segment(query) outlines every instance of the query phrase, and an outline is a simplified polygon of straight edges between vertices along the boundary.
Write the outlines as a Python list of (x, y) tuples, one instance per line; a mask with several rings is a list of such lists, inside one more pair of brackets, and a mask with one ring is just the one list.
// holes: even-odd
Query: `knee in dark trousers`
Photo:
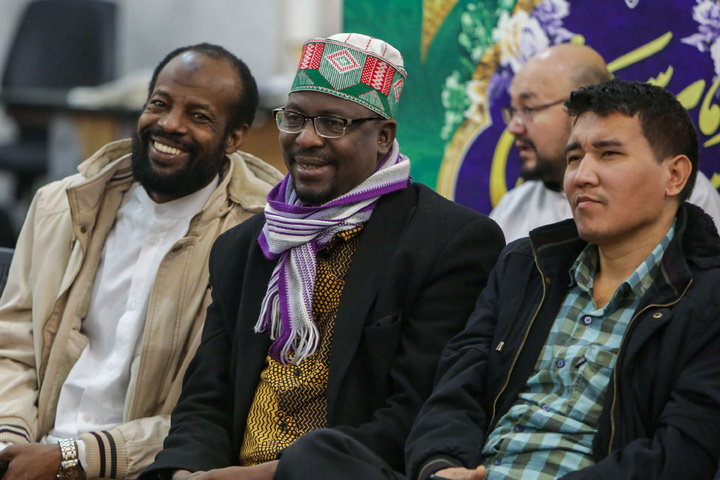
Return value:
[(321, 429), (310, 432), (301, 437), (289, 447), (283, 450), (274, 479), (279, 480), (408, 480), (402, 474), (393, 471), (391, 467), (373, 451), (351, 437), (339, 431), (332, 429)]

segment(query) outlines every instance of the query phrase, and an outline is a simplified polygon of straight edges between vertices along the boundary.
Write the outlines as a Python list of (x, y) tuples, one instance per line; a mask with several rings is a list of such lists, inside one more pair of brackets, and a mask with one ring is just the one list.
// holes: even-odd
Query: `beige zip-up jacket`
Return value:
[[(103, 245), (112, 227), (124, 193), (132, 184), (129, 140), (121, 140), (107, 145), (79, 167), (80, 173), (42, 187), (35, 196), (19, 237), (7, 285), (0, 301), (0, 442), (25, 443), (37, 441), (53, 427), (60, 388), (88, 341), (80, 329), (87, 310)], [(132, 365), (130, 385), (125, 402), (124, 423), (111, 430), (85, 433), (78, 437), (87, 443), (88, 465), (83, 465), (89, 478), (134, 478), (149, 464), (160, 449), (169, 427), (169, 416), (178, 399), (185, 370), (198, 345), (206, 309), (210, 300), (207, 263), (211, 246), (218, 235), (262, 210), (269, 190), (283, 178), (280, 172), (252, 155), (236, 152), (225, 165), (219, 185), (201, 211), (192, 220), (187, 234), (177, 242), (161, 262), (151, 293), (140, 355)]]

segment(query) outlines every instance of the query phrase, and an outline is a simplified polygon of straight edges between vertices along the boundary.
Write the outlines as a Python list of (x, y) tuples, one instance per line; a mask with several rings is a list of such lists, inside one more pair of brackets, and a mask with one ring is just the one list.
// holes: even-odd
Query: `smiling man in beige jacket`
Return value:
[(149, 89), (149, 96), (133, 139), (110, 143), (79, 167), (80, 173), (44, 187), (36, 195), (20, 235), (8, 283), (0, 302), (0, 447), (0, 461), (9, 467), (4, 479), (101, 478), (134, 478), (160, 449), (169, 426), (169, 415), (177, 400), (184, 371), (197, 346), (209, 298), (207, 262), (211, 246), (219, 234), (262, 210), (268, 190), (283, 177), (278, 171), (253, 156), (239, 152), (258, 104), (256, 84), (245, 64), (220, 46), (201, 44), (172, 51), (156, 68)]

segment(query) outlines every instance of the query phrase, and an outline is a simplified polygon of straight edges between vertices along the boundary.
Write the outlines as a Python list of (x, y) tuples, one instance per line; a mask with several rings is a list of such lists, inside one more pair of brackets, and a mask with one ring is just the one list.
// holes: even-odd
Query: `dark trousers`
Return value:
[(274, 479), (279, 480), (409, 480), (403, 475), (394, 471), (374, 452), (352, 438), (334, 429), (320, 429), (308, 433), (300, 438), (282, 453)]

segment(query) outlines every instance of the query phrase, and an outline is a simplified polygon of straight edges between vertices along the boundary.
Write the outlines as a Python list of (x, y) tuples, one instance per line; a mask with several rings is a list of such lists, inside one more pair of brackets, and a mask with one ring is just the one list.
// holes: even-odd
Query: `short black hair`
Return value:
[(233, 67), (238, 76), (240, 96), (234, 106), (234, 111), (228, 123), (228, 132), (243, 125), (252, 125), (259, 102), (259, 96), (256, 82), (249, 69), (244, 62), (224, 48), (220, 46), (208, 43), (202, 43), (178, 48), (169, 53), (154, 69), (148, 90), (148, 100), (154, 90), (159, 74), (166, 65), (177, 56), (189, 51), (196, 52), (211, 58), (224, 60)]
[(692, 166), (691, 173), (685, 186), (678, 196), (681, 202), (687, 200), (692, 192), (697, 177), (699, 150), (697, 133), (688, 112), (672, 94), (663, 88), (647, 83), (614, 79), (607, 82), (581, 88), (572, 92), (565, 105), (570, 116), (577, 117), (588, 112), (604, 117), (614, 113), (620, 113), (630, 117), (639, 116), (642, 134), (648, 142), (658, 162), (677, 155), (684, 155), (688, 157)]

